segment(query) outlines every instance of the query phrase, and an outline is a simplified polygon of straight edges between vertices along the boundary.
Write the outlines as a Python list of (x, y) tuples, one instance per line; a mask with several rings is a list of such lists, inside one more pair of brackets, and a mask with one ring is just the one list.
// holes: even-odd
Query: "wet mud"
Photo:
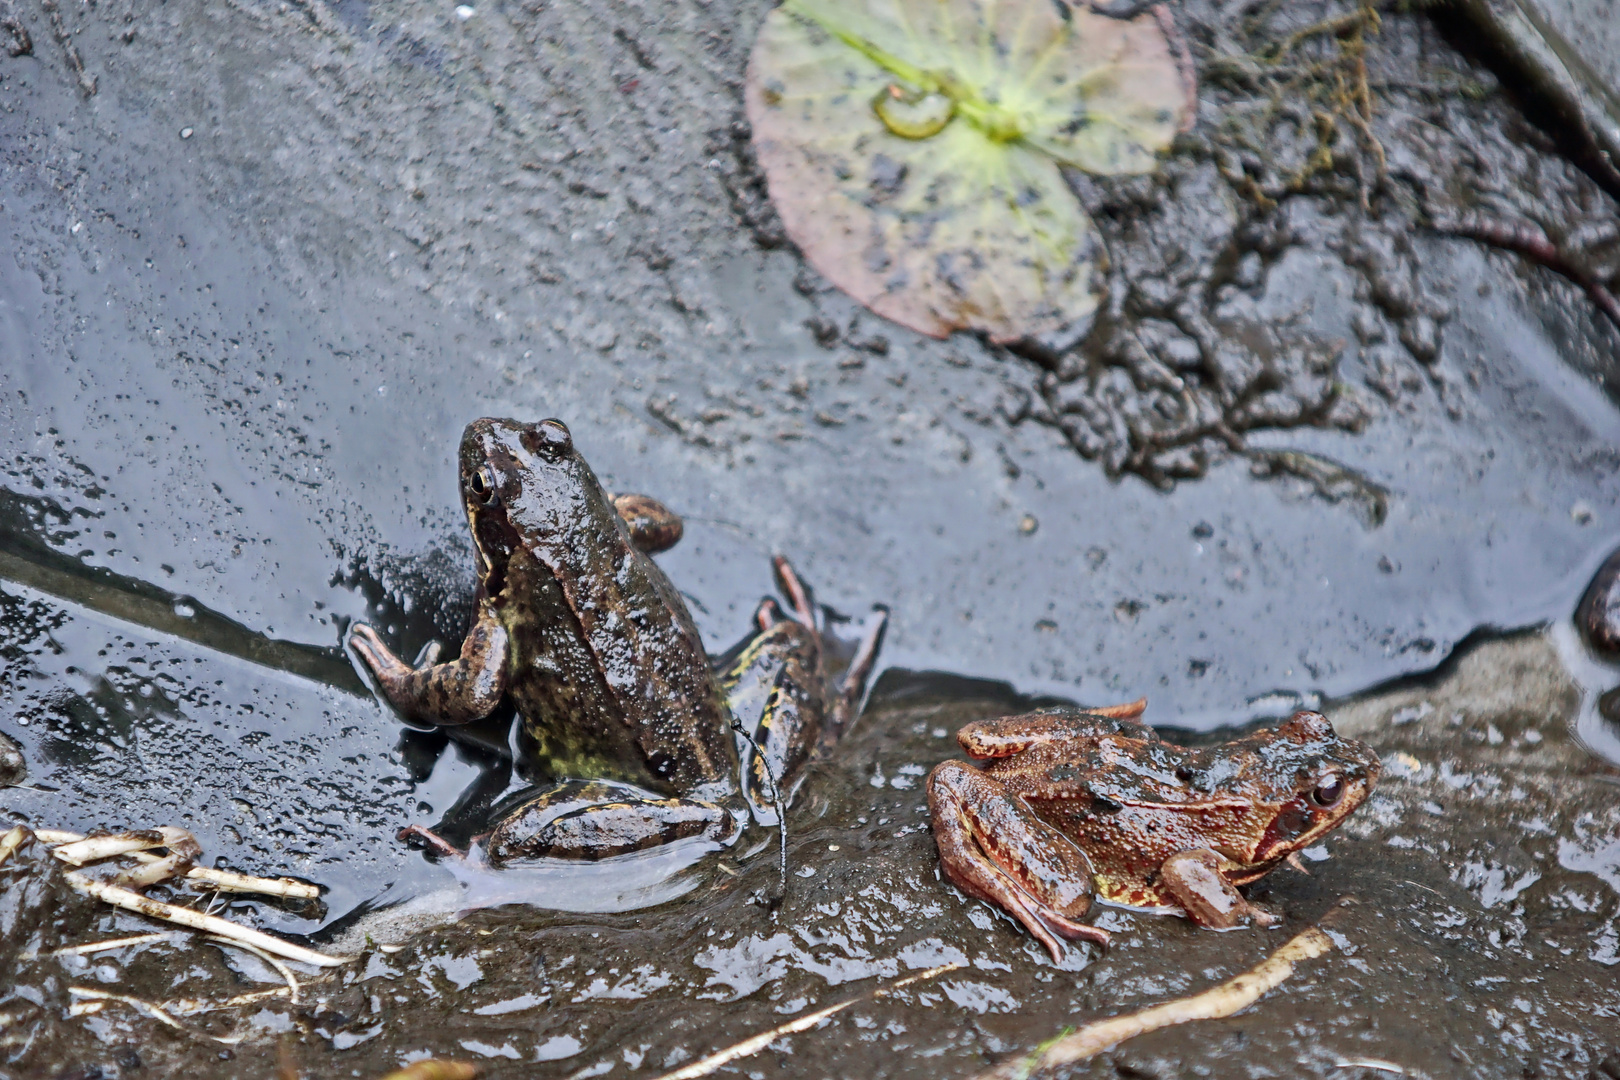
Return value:
[[(1620, 773), (1594, 760), (1568, 736), (1583, 692), (1562, 670), (1553, 641), (1540, 633), (1481, 643), (1428, 681), (1328, 706), (1339, 730), (1372, 742), (1387, 772), (1369, 805), (1304, 858), (1310, 876), (1280, 867), (1250, 891), (1285, 916), (1282, 929), (1210, 933), (1177, 918), (1097, 910), (1115, 945), (1106, 955), (1079, 946), (1060, 968), (1017, 926), (939, 879), (921, 783), (928, 768), (955, 754), (953, 731), (967, 720), (1025, 709), (1031, 702), (995, 685), (891, 674), (857, 734), (813, 774), (789, 821), (791, 878), (779, 905), (772, 844), (711, 858), (686, 896), (644, 911), (576, 916), (509, 905), (422, 930), (408, 913), (377, 911), (323, 945), (361, 958), (334, 977), (305, 973), (299, 1006), (274, 997), (232, 1010), (184, 1015), (188, 1037), (116, 1005), (84, 1020), (58, 1021), (71, 984), (184, 1003), (275, 989), (278, 974), (208, 945), (155, 943), (88, 958), (20, 962), (10, 1008), (11, 1068), (44, 1062), (106, 1066), (108, 1075), (142, 1075), (116, 1063), (136, 1056), (153, 1075), (206, 1058), (210, 1075), (264, 1076), (285, 1052), (312, 1076), (339, 1069), (372, 1076), (422, 1053), (479, 1062), (489, 1076), (656, 1075), (807, 1011), (857, 995), (875, 984), (954, 960), (964, 967), (853, 1010), (725, 1071), (754, 1076), (964, 1076), (1032, 1048), (1064, 1027), (1197, 991), (1249, 967), (1347, 895), (1356, 901), (1332, 921), (1334, 948), (1244, 1015), (1146, 1035), (1067, 1075), (1182, 1076), (1193, 1061), (1212, 1075), (1242, 1075), (1284, 1063), (1298, 1076), (1374, 1075), (1397, 1067), (1419, 1076), (1590, 1076), (1616, 1050), (1620, 821), (1613, 792)], [(36, 858), (6, 873), (7, 948), (14, 956), (145, 927), (63, 895)], [(203, 1036), (248, 1037), (224, 1050)]]
[[(940, 882), (919, 786), (961, 722), (1025, 709), (1034, 694), (1099, 703), (1149, 696), (1149, 720), (1193, 738), (1314, 705), (1385, 756), (1381, 791), (1301, 875), (1282, 868), (1254, 889), (1298, 929), (1349, 894), (1338, 945), (1247, 1015), (1131, 1042), (1076, 1075), (1364, 1074), (1589, 1076), (1614, 1060), (1620, 891), (1615, 672), (1583, 647), (1569, 618), (1620, 527), (1616, 331), (1590, 288), (1612, 281), (1614, 203), (1454, 33), (1415, 12), (1326, 4), (1179, 8), (1203, 78), (1199, 121), (1156, 177), (1116, 184), (1071, 177), (1110, 249), (1109, 300), (1089, 336), (1010, 350), (917, 338), (854, 308), (785, 247), (747, 150), (739, 83), (762, 4), (336, 4), (243, 2), (0, 9), (0, 29), (33, 45), (0, 65), (0, 735), (20, 747), (24, 785), (0, 791), (8, 819), (71, 829), (182, 825), (222, 864), (322, 883), (319, 908), (238, 900), (226, 913), (364, 959), (328, 980), (305, 972), (306, 996), (198, 1012), (186, 1004), (276, 990), (282, 977), (249, 956), (186, 939), (53, 959), (51, 949), (150, 928), (70, 894), (37, 848), (0, 871), (0, 1071), (17, 1076), (266, 1075), (286, 1055), (308, 1075), (375, 1074), (424, 1052), (480, 1061), (490, 1075), (648, 1075), (906, 972), (958, 958), (967, 966), (772, 1047), (731, 1074), (968, 1076), (1077, 1022), (1198, 990), (1261, 960), (1283, 937), (1109, 912), (1118, 947), (1057, 969), (1017, 927)], [(451, 463), (457, 433), (475, 415), (561, 416), (609, 487), (654, 494), (686, 517), (685, 539), (661, 558), (716, 653), (736, 639), (784, 552), (840, 611), (889, 603), (888, 672), (855, 736), (809, 778), (789, 822), (789, 891), (778, 906), (772, 835), (670, 866), (600, 864), (570, 879), (487, 878), (431, 862), (393, 837), (408, 821), (475, 821), (511, 784), (510, 733), (497, 721), (456, 738), (401, 730), (339, 646), (351, 621), (373, 622), (403, 655), (465, 632), (474, 583)], [(71, 1016), (73, 985), (168, 1003), (186, 1033), (115, 1001)], [(1546, 622), (1550, 636), (1492, 633)]]

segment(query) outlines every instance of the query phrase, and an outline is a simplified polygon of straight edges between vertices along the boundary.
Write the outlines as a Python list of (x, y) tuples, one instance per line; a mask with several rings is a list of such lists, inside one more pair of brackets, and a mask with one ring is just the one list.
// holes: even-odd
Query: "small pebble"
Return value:
[(1025, 514), (1019, 522), (1019, 531), (1026, 536), (1036, 532), (1039, 524), (1037, 519), (1032, 515)]
[(192, 137), (194, 131), (191, 127), (182, 128), (179, 134), (182, 139), (188, 139)]

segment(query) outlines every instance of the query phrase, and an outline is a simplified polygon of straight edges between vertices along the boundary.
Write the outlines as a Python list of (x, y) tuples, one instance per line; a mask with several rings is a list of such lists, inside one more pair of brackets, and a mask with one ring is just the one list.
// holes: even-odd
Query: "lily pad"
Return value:
[(1104, 175), (1150, 172), (1186, 117), (1187, 99), (1172, 47), (1152, 13), (1121, 21), (1051, 0), (789, 0), (767, 16), (751, 56), (745, 96), (755, 149), (786, 230), (820, 273), (873, 311), (922, 333), (940, 338), (957, 329), (975, 329), (1002, 343), (1051, 334), (1086, 320), (1098, 304), (1093, 270), (1104, 257), (1092, 224), (1063, 180), (1061, 164)]

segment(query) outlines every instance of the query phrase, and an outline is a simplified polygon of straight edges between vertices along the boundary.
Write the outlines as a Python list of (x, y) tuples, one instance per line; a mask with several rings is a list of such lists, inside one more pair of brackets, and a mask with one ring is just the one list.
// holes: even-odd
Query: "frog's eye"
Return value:
[(470, 479), (469, 484), (472, 491), (486, 506), (494, 505), (498, 500), (496, 490), (496, 480), (493, 470), (490, 466), (484, 465)]
[(1325, 808), (1334, 806), (1342, 797), (1344, 786), (1341, 779), (1335, 774), (1329, 774), (1322, 778), (1312, 793), (1311, 799), (1318, 805)]
[(572, 443), (570, 431), (562, 421), (555, 419), (547, 419), (522, 433), (522, 442), (532, 452), (553, 460), (559, 458), (571, 448)]

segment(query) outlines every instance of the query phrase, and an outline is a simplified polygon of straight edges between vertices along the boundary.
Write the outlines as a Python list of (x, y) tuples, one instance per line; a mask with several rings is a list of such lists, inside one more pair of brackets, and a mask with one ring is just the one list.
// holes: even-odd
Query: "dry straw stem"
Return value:
[(289, 994), (289, 1003), (296, 1004), (300, 1002), (300, 986), (292, 970), (278, 958), (253, 944), (219, 935), (209, 935), (208, 940), (222, 946), (237, 948), (255, 955), (273, 968), (285, 981)]
[(321, 967), (337, 967), (349, 962), (347, 958), (332, 957), (282, 940), (260, 931), (242, 926), (219, 917), (147, 898), (134, 891), (101, 882), (75, 871), (64, 872), (64, 879), (76, 890), (123, 909), (250, 944), (280, 957)]
[(758, 1053), (780, 1038), (814, 1027), (823, 1020), (854, 1005), (884, 997), (902, 988), (965, 966), (959, 962), (953, 962), (923, 971), (871, 992), (799, 1017), (790, 1022), (756, 1035), (680, 1069), (659, 1076), (654, 1080), (695, 1080), (709, 1075), (731, 1062)]
[[(184, 875), (188, 879), (204, 883), (219, 891), (247, 893), (297, 899), (317, 899), (320, 894), (319, 886), (289, 878), (265, 878), (193, 865)], [(106, 854), (87, 857), (84, 849), (72, 846), (84, 842), (107, 840), (117, 841), (121, 837), (87, 839), (83, 834), (60, 830), (36, 830), (35, 836), (43, 843), (54, 845), (66, 845), (69, 854), (63, 855), (61, 847), (52, 852), (64, 861), (77, 865), (114, 854), (127, 853), (143, 863), (155, 863), (161, 859), (142, 850), (131, 850), (127, 844)]]
[(1083, 1061), (1124, 1041), (1152, 1031), (1197, 1020), (1225, 1018), (1246, 1009), (1291, 976), (1295, 963), (1322, 955), (1333, 947), (1330, 938), (1314, 925), (1293, 938), (1255, 968), (1199, 994), (1160, 1005), (1136, 1013), (1095, 1022), (1028, 1055), (1013, 1060), (977, 1076), (972, 1080), (1024, 1080), (1043, 1070)]

